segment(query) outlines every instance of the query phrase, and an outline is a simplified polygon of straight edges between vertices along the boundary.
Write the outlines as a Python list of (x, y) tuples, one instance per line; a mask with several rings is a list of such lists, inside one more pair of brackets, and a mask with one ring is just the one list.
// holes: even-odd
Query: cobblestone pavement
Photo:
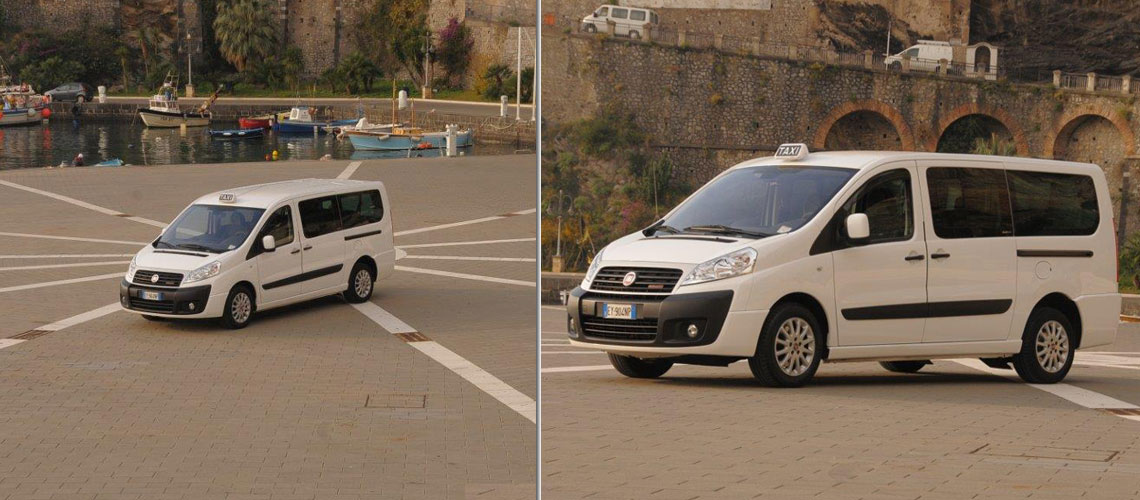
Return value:
[[(535, 246), (535, 157), (531, 156), (365, 161), (351, 174), (354, 179), (381, 179), (387, 184), (402, 259), (392, 280), (378, 283), (372, 302), (439, 345), (403, 341), (336, 296), (260, 314), (246, 330), (226, 330), (209, 321), (150, 322), (128, 312), (97, 313), (118, 301), (118, 281), (133, 253), (160, 229), (128, 216), (167, 222), (195, 197), (217, 189), (282, 179), (339, 176), (348, 161), (5, 171), (0, 181), (0, 499), (129, 499), (533, 498), (535, 489)], [(58, 321), (91, 311), (97, 316), (60, 329)], [(505, 405), (493, 385), (514, 395), (514, 406)], [(50, 330), (18, 343), (12, 337), (33, 330)], [(459, 226), (414, 230), (505, 215)], [(469, 379), (471, 364), (486, 374)], [(454, 257), (497, 257), (511, 260), (473, 260)]]
[[(676, 366), (660, 380), (629, 380), (608, 367), (605, 356), (567, 345), (565, 330), (566, 315), (562, 308), (542, 307), (542, 486), (544, 499), (650, 499), (825, 498), (829, 499), (1136, 498), (1140, 495), (1140, 420), (1129, 420), (1098, 409), (1087, 408), (1025, 384), (971, 368), (954, 361), (938, 361), (914, 375), (892, 374), (873, 363), (824, 364), (811, 384), (801, 389), (771, 389), (755, 385), (744, 362), (724, 368)], [(1066, 384), (1140, 406), (1140, 324), (1122, 324), (1115, 344), (1092, 352), (1079, 352)]]

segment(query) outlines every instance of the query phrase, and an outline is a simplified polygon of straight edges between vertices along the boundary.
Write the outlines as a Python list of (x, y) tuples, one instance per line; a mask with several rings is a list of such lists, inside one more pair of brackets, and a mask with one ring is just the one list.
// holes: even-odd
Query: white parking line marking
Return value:
[(0, 293), (24, 290), (61, 285), (115, 278), (124, 276), (125, 272), (112, 273), (101, 275), (78, 278), (55, 281), (35, 283), (8, 287), (4, 288), (0, 288)]
[(440, 276), (464, 279), (483, 281), (531, 287), (537, 286), (536, 282), (509, 279), (470, 274), (458, 273), (428, 269), (408, 267), (404, 266), (395, 266), (395, 270), (401, 271)]
[(26, 340), (20, 339), (16, 339), (0, 338), (0, 349), (2, 349), (16, 345), (25, 341)]
[(405, 245), (400, 245), (396, 247), (401, 249), (418, 248), (443, 247), (475, 245), (522, 242), (531, 242), (536, 241), (536, 238), (516, 238), (514, 239), (486, 240), (476, 241), (467, 241), (440, 243), (419, 244)]
[[(524, 394), (452, 351), (434, 341), (410, 341), (406, 343), (415, 348), (463, 378), (532, 422), (536, 422), (537, 406), (535, 400)], [(366, 302), (352, 306), (393, 335), (404, 333), (420, 333), (409, 325), (374, 303)]]
[(594, 371), (608, 370), (613, 369), (611, 365), (594, 365), (590, 366), (582, 366), (560, 367), (542, 368), (541, 373), (566, 373), (571, 372)]
[(129, 264), (131, 261), (104, 261), (100, 262), (87, 262), (63, 264), (37, 265), (25, 266), (20, 266), (0, 267), (0, 271), (30, 270), (41, 269), (66, 268), (91, 266), (110, 265), (118, 265)]
[(406, 255), (402, 258), (411, 259), (436, 260), (478, 261), (507, 262), (536, 262), (536, 258), (490, 257), (460, 256), (414, 255)]
[(144, 246), (150, 243), (148, 242), (126, 241), (77, 237), (45, 235), (22, 233), (0, 232), (0, 236), (6, 236), (32, 238), (49, 239), (73, 241), (93, 242), (98, 243), (123, 244), (127, 245)]
[(510, 217), (535, 213), (537, 209), (529, 209), (505, 214), (458, 222), (420, 228), (395, 232), (393, 236), (401, 236), (450, 228), (504, 219)]
[(543, 351), (542, 353), (543, 355), (560, 354), (604, 354), (603, 352), (597, 351)]
[(40, 326), (35, 330), (52, 331), (57, 331), (122, 310), (121, 306), (116, 302), (93, 310), (70, 317), (47, 325)]
[(0, 259), (41, 259), (64, 258), (98, 258), (121, 257), (132, 257), (136, 254), (43, 254), (39, 255), (27, 254), (9, 254), (5, 255), (0, 255)]
[[(1085, 408), (1096, 409), (1136, 409), (1140, 407), (1099, 393), (1064, 383), (1055, 384), (1024, 384), (1026, 385), (1047, 392)], [(989, 367), (977, 359), (955, 359), (951, 360), (970, 368), (1016, 381), (1021, 380), (1010, 370), (1002, 370)]]
[(96, 205), (63, 195), (42, 190), (14, 183), (8, 181), (0, 180), (0, 185), (3, 185), (48, 197), (107, 215), (126, 218), (126, 219), (162, 228), (168, 224), (153, 220), (135, 216), (128, 216), (121, 212)]
[(335, 178), (343, 180), (349, 179), (355, 172), (362, 162), (356, 161), (348, 164), (344, 171), (343, 171)]
[(524, 394), (452, 351), (434, 341), (412, 342), (408, 344), (419, 350), (521, 415), (533, 423), (537, 420), (537, 406), (535, 400)]
[(393, 334), (406, 333), (414, 333), (418, 331), (379, 306), (371, 302), (363, 302), (365, 303), (352, 304), (352, 306), (386, 330)]

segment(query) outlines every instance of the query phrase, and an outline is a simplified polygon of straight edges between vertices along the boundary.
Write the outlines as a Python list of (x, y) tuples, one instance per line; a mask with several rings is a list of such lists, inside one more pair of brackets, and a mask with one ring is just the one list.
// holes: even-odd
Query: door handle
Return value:
[(295, 248), (289, 253), (292, 254), (296, 254), (301, 252), (301, 249), (299, 248)]
[(303, 247), (303, 250), (307, 251), (313, 248), (311, 245), (307, 245)]
[(951, 254), (947, 253), (933, 253), (929, 256), (933, 259), (942, 259), (949, 258)]
[(903, 259), (906, 261), (919, 261), (924, 260), (925, 256), (921, 254), (910, 254), (912, 255), (908, 255)]

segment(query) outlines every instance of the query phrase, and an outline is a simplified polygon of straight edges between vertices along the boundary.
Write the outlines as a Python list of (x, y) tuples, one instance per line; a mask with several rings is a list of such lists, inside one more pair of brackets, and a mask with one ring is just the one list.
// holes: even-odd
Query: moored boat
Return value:
[(328, 121), (317, 121), (313, 120), (312, 115), (309, 109), (300, 107), (293, 107), (290, 112), (288, 117), (284, 119), (278, 120), (274, 127), (277, 132), (284, 133), (324, 133), (328, 127), (340, 127), (355, 124), (357, 119), (336, 120)]
[(0, 126), (9, 126), (39, 124), (47, 116), (45, 99), (42, 95), (36, 94), (33, 88), (27, 84), (13, 85), (2, 60), (0, 60)]
[(212, 115), (209, 108), (217, 97), (218, 91), (215, 91), (213, 95), (194, 111), (183, 111), (178, 104), (176, 85), (171, 75), (168, 74), (159, 93), (152, 96), (148, 103), (148, 107), (139, 109), (138, 113), (143, 122), (147, 127), (160, 128), (173, 128), (182, 126), (193, 127), (205, 126), (209, 125)]
[[(344, 135), (348, 137), (355, 149), (366, 151), (389, 150), (409, 150), (442, 148), (446, 147), (447, 132), (426, 132), (419, 128), (413, 127), (393, 127), (390, 131), (344, 130)], [(471, 146), (473, 135), (471, 129), (456, 132), (456, 146), (461, 148)]]
[(244, 128), (238, 129), (209, 130), (208, 132), (211, 137), (225, 139), (237, 139), (262, 137), (264, 132), (263, 128)]
[(274, 118), (275, 116), (277, 121), (287, 119), (290, 113), (286, 111), (276, 113), (249, 117), (243, 117), (239, 118), (239, 127), (243, 129), (252, 129), (256, 128), (265, 129), (271, 129)]

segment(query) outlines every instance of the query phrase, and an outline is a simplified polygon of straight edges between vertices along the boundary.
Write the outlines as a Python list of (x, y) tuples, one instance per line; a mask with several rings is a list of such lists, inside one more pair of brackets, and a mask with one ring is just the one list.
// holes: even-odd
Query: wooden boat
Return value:
[[(446, 147), (447, 132), (426, 132), (422, 129), (414, 127), (393, 127), (389, 132), (360, 130), (346, 130), (342, 133), (348, 137), (355, 149), (365, 151), (430, 149)], [(456, 135), (457, 147), (467, 147), (472, 145), (473, 134), (471, 129), (458, 131)]]
[(284, 133), (324, 133), (328, 127), (335, 127), (351, 125), (357, 123), (356, 119), (325, 121), (314, 121), (308, 108), (293, 107), (290, 112), (288, 117), (278, 121), (274, 128), (277, 132)]
[(243, 129), (252, 129), (256, 128), (265, 129), (271, 129), (274, 117), (279, 121), (287, 119), (290, 113), (291, 112), (286, 111), (263, 115), (239, 118), (239, 127)]
[(210, 137), (224, 139), (237, 139), (262, 137), (265, 129), (259, 128), (244, 128), (240, 129), (208, 130)]

